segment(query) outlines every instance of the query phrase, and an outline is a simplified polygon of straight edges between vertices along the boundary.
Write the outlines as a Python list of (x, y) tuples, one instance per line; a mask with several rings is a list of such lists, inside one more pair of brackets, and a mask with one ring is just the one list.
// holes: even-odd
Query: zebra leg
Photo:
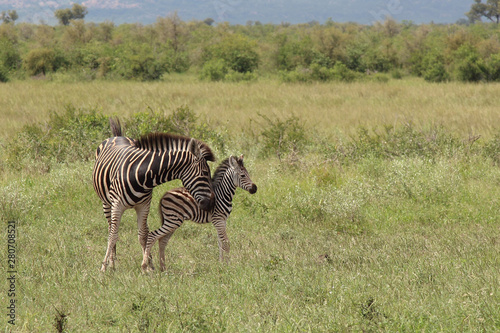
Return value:
[[(151, 199), (152, 197), (152, 192), (146, 200), (142, 203), (134, 207), (136, 211), (137, 216), (138, 234), (138, 239), (141, 246), (143, 255), (144, 255), (146, 248), (148, 238), (149, 230), (147, 220), (150, 208)], [(154, 268), (151, 256), (149, 259), (149, 264), (152, 270)]]
[(108, 260), (111, 267), (114, 268), (114, 263), (115, 259), (112, 253), (116, 251), (116, 243), (118, 239), (118, 229), (123, 213), (126, 209), (121, 205), (111, 206), (111, 222), (109, 226), (108, 244), (106, 253), (102, 263), (101, 270), (103, 272), (105, 272), (108, 265)]
[(172, 231), (172, 232), (165, 235), (159, 239), (159, 253), (160, 269), (162, 272), (166, 270), (165, 259), (165, 249), (168, 242), (174, 231)]
[(222, 262), (228, 262), (229, 260), (230, 243), (226, 232), (226, 220), (217, 220), (219, 221), (214, 221), (213, 223), (217, 231), (218, 236), (219, 256), (219, 260)]
[(155, 268), (150, 266), (151, 256), (151, 250), (154, 244), (160, 235), (157, 234), (157, 233), (151, 232), (148, 235), (146, 246), (143, 255), (143, 260), (141, 266), (143, 273), (145, 273), (154, 269)]
[[(103, 211), (106, 218), (108, 222), (108, 236), (111, 232), (111, 207), (109, 204), (103, 203)], [(116, 260), (116, 243), (112, 250), (112, 254), (111, 254), (110, 258), (112, 261)]]

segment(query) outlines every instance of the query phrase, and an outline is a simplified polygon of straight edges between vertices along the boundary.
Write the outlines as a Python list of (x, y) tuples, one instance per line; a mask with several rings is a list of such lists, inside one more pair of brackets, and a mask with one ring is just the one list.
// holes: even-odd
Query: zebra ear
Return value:
[(201, 152), (198, 143), (195, 139), (191, 139), (188, 146), (189, 150), (197, 159), (201, 158)]
[(230, 166), (234, 169), (238, 168), (239, 164), (238, 165), (238, 161), (234, 156), (230, 156), (229, 161)]

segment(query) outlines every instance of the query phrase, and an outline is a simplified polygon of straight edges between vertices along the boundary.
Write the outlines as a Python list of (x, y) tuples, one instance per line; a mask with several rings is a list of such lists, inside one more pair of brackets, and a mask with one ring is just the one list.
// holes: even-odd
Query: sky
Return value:
[[(372, 24), (377, 21), (382, 21), (387, 17), (391, 17), (397, 21), (412, 21), (417, 24), (424, 23), (453, 23), (460, 19), (465, 18), (465, 14), (469, 9), (474, 0), (311, 0), (155, 0), (77, 0), (75, 1), (88, 7), (87, 21), (100, 22), (107, 20), (117, 23), (138, 23), (148, 24), (154, 22), (158, 16), (165, 16), (172, 12), (177, 11), (182, 20), (202, 20), (209, 17), (218, 22), (228, 21), (233, 24), (244, 24), (248, 21), (259, 21), (263, 23), (273, 23), (278, 24), (282, 22), (297, 23), (304, 23), (315, 21), (323, 23), (329, 18), (336, 22), (356, 22), (364, 24)], [(0, 11), (14, 9), (19, 13), (19, 21), (38, 23), (58, 24), (53, 14), (55, 10), (70, 7), (73, 0), (0, 0)]]

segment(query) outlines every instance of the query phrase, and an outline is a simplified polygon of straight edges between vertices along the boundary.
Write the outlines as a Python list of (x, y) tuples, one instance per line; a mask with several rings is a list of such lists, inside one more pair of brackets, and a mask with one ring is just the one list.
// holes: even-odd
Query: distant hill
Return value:
[[(460, 19), (465, 18), (465, 14), (469, 9), (474, 0), (343, 0), (319, 0), (315, 1), (305, 0), (256, 0), (252, 1), (234, 0), (116, 0), (88, 0), (75, 2), (85, 5), (88, 9), (87, 21), (100, 22), (108, 20), (117, 24), (126, 23), (138, 23), (149, 24), (155, 21), (158, 16), (165, 16), (169, 13), (176, 11), (183, 20), (202, 20), (209, 17), (218, 22), (228, 21), (232, 24), (244, 24), (249, 21), (259, 21), (263, 23), (304, 23), (313, 21), (324, 22), (329, 18), (336, 22), (346, 22), (350, 21), (365, 24), (371, 24), (376, 21), (384, 20), (387, 15), (398, 21), (408, 20), (418, 24), (423, 23), (453, 23)], [(58, 24), (53, 14), (55, 10), (70, 7), (74, 1), (68, 0), (0, 0), (0, 11), (15, 9), (19, 15), (19, 21), (37, 23)]]

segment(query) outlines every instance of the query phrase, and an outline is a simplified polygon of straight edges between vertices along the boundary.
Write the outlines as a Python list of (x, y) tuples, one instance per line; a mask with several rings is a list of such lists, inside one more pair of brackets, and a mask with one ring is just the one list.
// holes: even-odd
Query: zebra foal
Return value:
[(232, 210), (232, 200), (237, 187), (239, 187), (253, 194), (257, 191), (257, 187), (252, 181), (246, 169), (243, 164), (243, 154), (239, 158), (231, 157), (223, 161), (216, 170), (212, 179), (212, 183), (215, 196), (215, 205), (210, 211), (202, 211), (194, 199), (185, 188), (178, 188), (166, 192), (160, 201), (160, 212), (162, 223), (160, 228), (149, 233), (147, 239), (146, 248), (143, 254), (142, 268), (143, 272), (149, 270), (148, 263), (150, 256), (151, 249), (156, 240), (159, 240), (159, 247), (160, 267), (163, 272), (165, 269), (165, 248), (170, 238), (177, 228), (181, 226), (184, 220), (191, 220), (198, 223), (207, 223), (211, 222), (215, 227), (218, 235), (219, 258), (222, 262), (225, 259), (223, 254), (229, 254), (229, 240), (226, 233), (226, 221)]
[(215, 198), (211, 183), (210, 170), (207, 161), (215, 161), (214, 156), (210, 148), (202, 142), (191, 138), (161, 133), (151, 133), (136, 140), (122, 136), (121, 126), (118, 120), (109, 119), (113, 136), (102, 142), (96, 152), (96, 159), (93, 171), (93, 183), (95, 191), (103, 203), (103, 210), (108, 223), (108, 243), (106, 252), (100, 271), (105, 271), (109, 263), (113, 268), (116, 254), (116, 244), (118, 237), (118, 228), (123, 214), (126, 209), (134, 208), (137, 215), (138, 237), (144, 253), (148, 232), (147, 219), (149, 212), (153, 187), (174, 179), (180, 179), (202, 209), (209, 210), (214, 206)]

